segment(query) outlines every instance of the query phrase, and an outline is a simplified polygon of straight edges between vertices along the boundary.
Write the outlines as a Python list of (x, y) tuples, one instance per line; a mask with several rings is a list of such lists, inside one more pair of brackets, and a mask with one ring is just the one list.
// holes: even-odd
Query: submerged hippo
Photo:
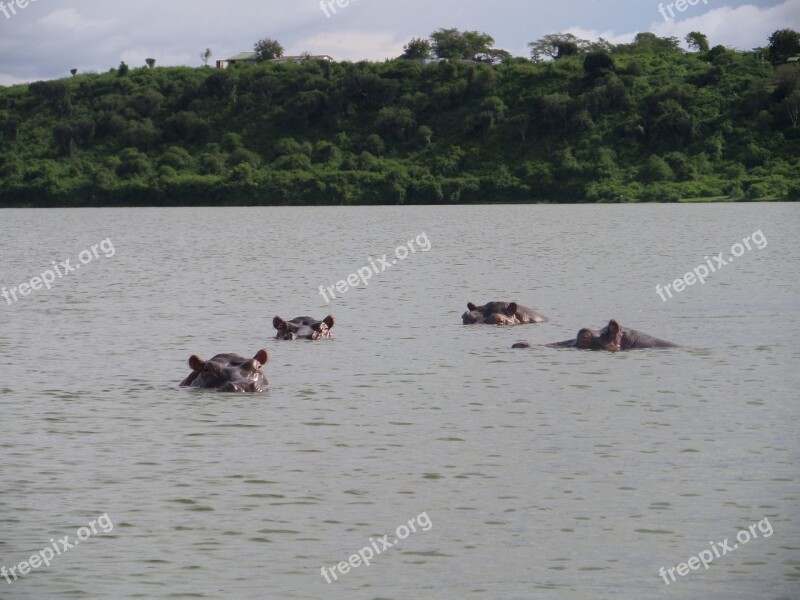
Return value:
[[(623, 328), (617, 320), (612, 319), (606, 327), (597, 332), (588, 328), (584, 328), (579, 331), (576, 338), (557, 343), (547, 344), (548, 347), (561, 348), (567, 347), (572, 348), (596, 350), (605, 350), (615, 352), (630, 349), (655, 348), (669, 348), (678, 346), (671, 342), (657, 338), (634, 329)], [(526, 342), (513, 344), (512, 348), (529, 348), (530, 344)]]
[(193, 354), (188, 361), (192, 371), (179, 385), (186, 387), (213, 389), (220, 392), (261, 392), (265, 390), (268, 384), (262, 368), (268, 361), (268, 354), (266, 349), (261, 349), (251, 360), (236, 354), (219, 354), (206, 361)]
[(277, 331), (276, 338), (283, 340), (308, 339), (313, 340), (330, 338), (334, 337), (331, 330), (335, 323), (334, 317), (329, 314), (322, 322), (309, 317), (298, 317), (287, 322), (277, 315), (273, 320), (273, 326)]
[(520, 305), (515, 302), (490, 302), (482, 306), (477, 306), (470, 302), (467, 306), (469, 310), (462, 315), (462, 323), (467, 324), (479, 324), (510, 325), (534, 323), (539, 323), (548, 321), (547, 317), (530, 308)]

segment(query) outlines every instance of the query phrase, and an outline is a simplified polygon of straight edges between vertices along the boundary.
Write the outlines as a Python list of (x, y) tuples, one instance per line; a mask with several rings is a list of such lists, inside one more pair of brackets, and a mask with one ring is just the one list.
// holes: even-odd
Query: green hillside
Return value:
[(450, 60), (428, 64), (403, 58), (385, 62), (340, 63), (310, 60), (297, 64), (258, 63), (233, 66), (226, 70), (207, 68), (120, 68), (111, 71), (0, 89), (0, 206), (267, 204), (271, 205), (404, 203), (672, 201), (695, 198), (766, 199), (800, 197), (800, 128), (796, 127), (800, 100), (800, 62), (774, 65), (757, 53), (742, 53), (721, 47), (688, 54), (671, 41), (641, 33), (633, 44), (614, 46), (597, 44), (543, 63), (505, 56), (479, 61)]

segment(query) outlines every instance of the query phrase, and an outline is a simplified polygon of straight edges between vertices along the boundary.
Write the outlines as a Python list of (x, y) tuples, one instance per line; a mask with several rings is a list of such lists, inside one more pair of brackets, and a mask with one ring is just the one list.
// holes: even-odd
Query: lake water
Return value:
[[(80, 268), (10, 304), (0, 297), (0, 448), (0, 566), (15, 567), (62, 538), (84, 541), (16, 580), (0, 580), (0, 598), (231, 598), (500, 599), (797, 598), (800, 588), (800, 472), (799, 465), (800, 210), (797, 204), (0, 210), (1, 286), (16, 287), (66, 259)], [(225, 395), (179, 388), (190, 354), (254, 353), (263, 346), (269, 350), (268, 393)], [(581, 326), (601, 327), (611, 319), (680, 344), (684, 348), (613, 353), (558, 350), (537, 345), (572, 338)], [(466, 303), (513, 299), (552, 318), (547, 324), (506, 327), (460, 325)], [(655, 290), (723, 252), (759, 230), (767, 244), (748, 251), (664, 303)], [(331, 285), (421, 235), (431, 243), (326, 305), (318, 287)], [(272, 318), (335, 315), (334, 341), (275, 342)], [(411, 520), (417, 527), (407, 537), (328, 583), (322, 573), (386, 535), (390, 544)], [(721, 555), (682, 576), (675, 566), (710, 548)], [(511, 350), (522, 339), (535, 344), (530, 350)], [(673, 567), (674, 583), (658, 573)]]

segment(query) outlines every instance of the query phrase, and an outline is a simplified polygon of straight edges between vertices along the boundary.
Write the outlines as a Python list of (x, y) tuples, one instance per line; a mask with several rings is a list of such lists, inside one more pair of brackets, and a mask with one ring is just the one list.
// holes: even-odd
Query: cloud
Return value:
[[(767, 45), (769, 36), (778, 29), (789, 28), (800, 29), (800, 0), (788, 0), (771, 7), (760, 7), (749, 4), (737, 7), (726, 6), (703, 11), (704, 6), (701, 2), (694, 6), (688, 6), (684, 12), (673, 11), (677, 18), (666, 20), (661, 19), (652, 22), (648, 30), (660, 37), (676, 37), (682, 41), (689, 32), (698, 31), (706, 35), (711, 46), (721, 45), (742, 50), (749, 50)], [(601, 37), (614, 44), (631, 43), (638, 32), (617, 33), (612, 30), (601, 31), (575, 26), (563, 30), (582, 39), (595, 40)], [(665, 7), (665, 11), (668, 1), (660, 3)], [(680, 20), (684, 15), (689, 18)]]
[(41, 30), (63, 33), (70, 31), (78, 33), (85, 33), (92, 30), (99, 30), (115, 24), (118, 19), (110, 19), (105, 21), (88, 19), (81, 16), (77, 9), (73, 8), (56, 10), (37, 20), (37, 23), (41, 26)]
[(699, 31), (707, 36), (712, 47), (719, 44), (742, 50), (750, 50), (756, 47), (766, 46), (769, 36), (776, 30), (786, 28), (797, 28), (800, 23), (800, 0), (788, 0), (776, 6), (760, 8), (753, 5), (714, 8), (699, 15), (702, 5), (688, 8), (684, 13), (688, 18), (683, 20), (674, 19), (657, 21), (651, 26), (651, 31), (662, 37), (675, 36), (682, 40), (692, 31)]
[(36, 80), (33, 78), (21, 78), (13, 76), (8, 74), (0, 73), (0, 86), (10, 86), (29, 83)]
[(631, 43), (637, 33), (628, 33), (618, 34), (610, 30), (604, 31), (600, 31), (578, 27), (570, 27), (563, 32), (570, 33), (583, 40), (595, 41), (602, 38), (613, 44), (624, 44)]

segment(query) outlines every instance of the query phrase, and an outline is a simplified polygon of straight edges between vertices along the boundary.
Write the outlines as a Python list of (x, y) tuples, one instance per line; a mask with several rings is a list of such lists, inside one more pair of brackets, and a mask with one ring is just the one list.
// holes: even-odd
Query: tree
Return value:
[(692, 31), (684, 38), (690, 49), (700, 52), (709, 52), (709, 44), (707, 36), (697, 31)]
[(529, 114), (521, 113), (509, 119), (509, 124), (513, 130), (520, 136), (522, 142), (525, 143), (527, 138), (527, 133), (530, 121)]
[(490, 49), (486, 54), (480, 54), (475, 58), (479, 62), (483, 62), (491, 64), (496, 64), (512, 58), (511, 53), (505, 50), (499, 49)]
[(639, 180), (645, 183), (651, 183), (661, 181), (670, 181), (674, 179), (674, 174), (668, 163), (662, 157), (652, 154), (640, 169), (638, 174)]
[(776, 30), (769, 38), (769, 42), (767, 54), (770, 61), (775, 65), (785, 63), (789, 57), (800, 55), (800, 33), (791, 29)]
[(785, 98), (783, 103), (792, 124), (792, 128), (796, 128), (800, 114), (800, 89)]
[(273, 78), (266, 76), (252, 84), (251, 90), (255, 97), (258, 98), (268, 108), (271, 104), (273, 95), (278, 87), (276, 82)]
[(59, 156), (66, 157), (71, 157), (75, 150), (75, 143), (73, 131), (71, 126), (64, 123), (60, 123), (54, 128), (53, 133), (54, 138), (58, 147)]
[(66, 83), (61, 80), (50, 80), (46, 81), (39, 81), (29, 84), (28, 88), (31, 94), (38, 99), (42, 105), (46, 104), (50, 104), (54, 106), (60, 111), (65, 111), (69, 109), (69, 89)]
[(154, 68), (156, 63), (156, 59), (152, 58), (146, 58), (145, 61), (147, 65), (150, 69)]
[(560, 125), (566, 125), (570, 111), (574, 102), (569, 95), (562, 93), (556, 93), (544, 96), (540, 100), (540, 110), (543, 121), (554, 128)]
[[(779, 100), (783, 98), (787, 97), (796, 91), (800, 91), (800, 64), (795, 63), (793, 64), (787, 64), (778, 66), (775, 70), (772, 83), (774, 84), (775, 88), (773, 92), (775, 98)], [(765, 100), (769, 102), (768, 97), (771, 95), (766, 80), (763, 84)]]
[(556, 59), (562, 58), (566, 56), (573, 56), (579, 54), (579, 48), (577, 44), (573, 42), (561, 42), (556, 45), (557, 50)]
[(200, 55), (201, 59), (203, 62), (204, 66), (208, 66), (208, 63), (212, 55), (212, 52), (210, 48), (206, 48)]
[(587, 73), (592, 74), (605, 70), (613, 70), (614, 66), (614, 60), (608, 53), (601, 51), (596, 51), (588, 53), (584, 60), (584, 69)]
[(117, 72), (118, 76), (122, 77), (127, 75), (129, 71), (129, 68), (127, 64), (123, 61), (122, 61), (119, 66), (117, 70)]
[(673, 36), (666, 38), (661, 38), (650, 32), (643, 32), (636, 35), (634, 39), (633, 46), (637, 48), (642, 47), (648, 47), (658, 51), (669, 51), (680, 50), (680, 43), (679, 39)]
[(431, 44), (429, 40), (418, 38), (412, 38), (404, 47), (404, 52), (401, 56), (401, 58), (410, 60), (429, 59), (431, 56)]
[(21, 122), (20, 118), (17, 116), (12, 116), (5, 122), (3, 128), (6, 136), (12, 141), (17, 141), (18, 139)]
[(73, 77), (78, 73), (78, 69), (76, 68), (72, 68), (70, 71), (70, 72)]
[(475, 31), (460, 32), (456, 27), (451, 29), (441, 29), (431, 34), (433, 52), (438, 58), (447, 59), (457, 59), (479, 61), (481, 55), (487, 55), (494, 51), (493, 47), (494, 39), (489, 35)]
[(400, 141), (404, 141), (410, 138), (416, 131), (417, 126), (415, 117), (410, 110), (402, 108), (393, 108), (385, 107), (380, 110), (375, 126), (378, 131), (393, 137)]
[(531, 47), (531, 57), (534, 62), (541, 62), (547, 58), (556, 59), (581, 53), (585, 51), (590, 45), (590, 41), (577, 38), (572, 34), (556, 33), (558, 34), (549, 34), (538, 40), (528, 43), (528, 47)]
[(270, 38), (265, 38), (258, 41), (254, 46), (254, 50), (256, 54), (256, 61), (261, 62), (282, 57), (285, 50), (279, 42)]

